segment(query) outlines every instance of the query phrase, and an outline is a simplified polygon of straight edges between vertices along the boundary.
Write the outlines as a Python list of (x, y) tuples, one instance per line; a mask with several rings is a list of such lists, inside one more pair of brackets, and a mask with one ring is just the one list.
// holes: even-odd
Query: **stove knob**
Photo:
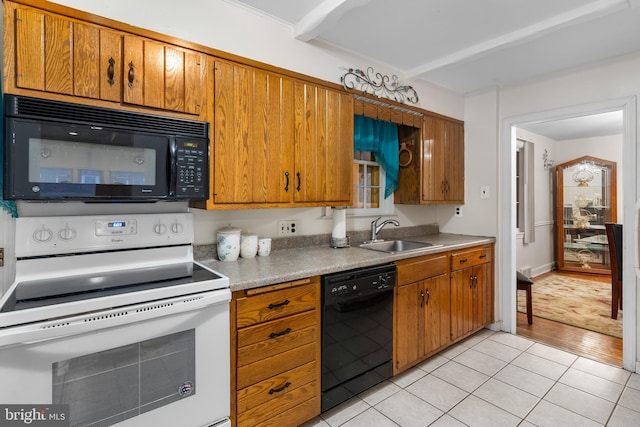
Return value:
[(154, 232), (159, 235), (166, 233), (167, 229), (166, 225), (159, 223), (154, 226)]
[(53, 236), (53, 232), (50, 229), (43, 226), (42, 228), (38, 229), (33, 233), (33, 237), (36, 242), (38, 242), (42, 243), (47, 242), (51, 240)]
[(61, 240), (66, 241), (74, 240), (77, 235), (77, 233), (75, 229), (68, 227), (70, 226), (64, 226), (66, 227), (60, 230), (59, 229), (58, 235)]
[(183, 224), (176, 222), (171, 225), (171, 230), (174, 234), (178, 234), (182, 233), (184, 228)]

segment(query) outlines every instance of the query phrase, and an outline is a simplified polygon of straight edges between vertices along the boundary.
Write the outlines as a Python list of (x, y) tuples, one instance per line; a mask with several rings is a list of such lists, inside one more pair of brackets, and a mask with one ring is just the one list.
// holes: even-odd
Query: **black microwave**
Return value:
[(209, 123), (203, 122), (20, 96), (4, 95), (5, 142), (4, 147), (4, 198), (8, 200), (55, 200), (111, 202), (130, 201), (152, 201), (205, 200), (208, 196), (209, 166)]

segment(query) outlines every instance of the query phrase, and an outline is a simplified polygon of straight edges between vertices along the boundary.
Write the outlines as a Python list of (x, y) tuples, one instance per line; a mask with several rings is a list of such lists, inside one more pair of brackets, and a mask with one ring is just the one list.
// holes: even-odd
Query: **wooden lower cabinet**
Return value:
[(397, 262), (398, 280), (395, 296), (394, 321), (394, 375), (414, 365), (427, 357), (435, 351), (449, 344), (450, 336), (449, 253), (425, 256)]
[(492, 244), (480, 247), (452, 253), (451, 292), (451, 322), (452, 340), (457, 340), (474, 333), (493, 321), (493, 270), (492, 266), (493, 250)]
[(399, 373), (426, 359), (437, 352), (483, 328), (493, 322), (493, 245), (489, 244), (457, 251), (447, 252), (397, 261), (398, 281), (395, 294), (394, 319), (394, 375)]
[(235, 292), (232, 303), (232, 331), (232, 421), (234, 426), (271, 426), (298, 425), (320, 414), (320, 277), (315, 277), (263, 288)]

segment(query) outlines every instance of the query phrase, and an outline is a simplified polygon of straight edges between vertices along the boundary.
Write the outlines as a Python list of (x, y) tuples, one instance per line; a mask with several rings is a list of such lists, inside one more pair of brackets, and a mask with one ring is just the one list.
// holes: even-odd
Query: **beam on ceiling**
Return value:
[(469, 47), (406, 71), (403, 77), (410, 79), (433, 70), (471, 60), (475, 58), (513, 45), (520, 44), (538, 37), (544, 34), (579, 22), (584, 22), (625, 8), (634, 7), (640, 0), (598, 0), (520, 29)]
[(336, 22), (348, 11), (363, 6), (371, 0), (325, 0), (298, 21), (293, 28), (293, 34), (296, 39), (306, 42), (315, 38), (321, 34), (328, 28)]

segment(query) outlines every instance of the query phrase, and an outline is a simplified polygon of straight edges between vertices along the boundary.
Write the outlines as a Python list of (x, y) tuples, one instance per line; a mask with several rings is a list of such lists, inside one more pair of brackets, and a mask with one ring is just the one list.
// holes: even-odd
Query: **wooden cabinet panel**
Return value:
[(262, 294), (248, 297), (238, 298), (237, 303), (237, 324), (238, 328), (249, 326), (261, 322), (276, 319), (314, 309), (320, 298), (318, 286), (314, 283), (309, 285), (295, 287), (276, 292)]
[(139, 37), (126, 34), (124, 38), (124, 55), (123, 60), (126, 73), (123, 91), (123, 102), (149, 107), (193, 114), (199, 114), (201, 107), (200, 96), (195, 88), (202, 87), (203, 77), (202, 69), (203, 61), (201, 54)]
[(395, 301), (394, 316), (395, 320), (394, 339), (394, 373), (400, 372), (415, 364), (422, 356), (420, 339), (423, 328), (423, 321), (419, 307), (421, 299), (420, 293), (423, 283), (420, 281), (407, 286), (397, 287), (395, 293)]
[(474, 266), (492, 261), (492, 255), (491, 248), (487, 246), (484, 246), (479, 248), (475, 248), (470, 250), (451, 253), (451, 269), (456, 270)]
[(394, 325), (394, 375), (414, 365), (432, 353), (446, 346), (450, 341), (450, 292), (449, 273), (450, 267), (449, 252), (396, 261), (397, 269), (398, 285), (395, 292)]
[(221, 61), (215, 63), (215, 101), (214, 169), (213, 198), (215, 203), (290, 203), (294, 189), (293, 146), (293, 84), (291, 80), (275, 74), (248, 67)]
[(353, 158), (353, 98), (348, 94), (297, 81), (294, 86), (295, 122), (295, 184), (294, 201), (299, 202), (320, 202), (349, 204), (351, 200), (352, 184), (351, 177)]
[(464, 145), (463, 124), (433, 117), (425, 116), (423, 124), (423, 150), (424, 154), (423, 169), (423, 189), (422, 198), (423, 202), (433, 202), (464, 203)]
[(41, 12), (35, 9), (19, 7), (15, 9), (15, 45), (16, 49), (15, 64), (15, 87), (89, 98), (120, 101), (121, 88), (122, 34), (93, 25), (72, 21), (62, 17)]
[(320, 277), (312, 278), (234, 293), (231, 322), (232, 344), (232, 407), (231, 416), (233, 424), (238, 426), (299, 425), (320, 413), (320, 340)]
[(417, 121), (421, 121), (420, 133), (405, 129), (400, 134), (401, 141), (405, 143), (413, 159), (411, 163), (400, 169), (399, 178), (399, 186), (395, 194), (395, 202), (399, 204), (441, 204), (464, 203), (464, 130), (461, 122), (434, 116), (412, 116), (405, 114), (402, 119), (412, 123), (407, 126), (415, 126)]
[(420, 257), (401, 260), (396, 262), (397, 268), (397, 282), (398, 286), (410, 283), (415, 282), (416, 278), (427, 278), (445, 274), (450, 270), (449, 257), (448, 252)]
[(72, 22), (52, 15), (45, 15), (45, 91), (67, 94), (73, 94), (73, 83), (72, 78), (73, 74), (72, 61)]
[(237, 367), (237, 387), (240, 389), (256, 383), (272, 376), (289, 370), (304, 364), (314, 361), (316, 357), (318, 342), (297, 347), (291, 350), (268, 357), (247, 365)]
[(450, 281), (448, 273), (429, 279), (424, 282), (423, 297), (421, 294), (421, 301), (424, 301), (424, 319), (423, 342), (422, 354), (426, 355), (444, 347), (450, 342)]
[(309, 383), (317, 381), (315, 373), (315, 362), (311, 362), (303, 365), (279, 375), (276, 375), (265, 380), (239, 390), (237, 394), (238, 400), (238, 412), (243, 412), (249, 409), (271, 401), (280, 396), (280, 390), (285, 391), (290, 391)]
[(493, 321), (493, 287), (492, 246), (488, 245), (466, 251), (452, 253), (452, 269), (456, 269), (451, 273), (451, 321), (452, 339), (456, 340), (480, 329)]
[(15, 69), (16, 86), (23, 88), (41, 90), (45, 90), (45, 49), (44, 26), (45, 17), (43, 13), (30, 9), (24, 9), (20, 8), (15, 10), (15, 31), (16, 35), (15, 40), (15, 55), (16, 71)]
[(315, 321), (315, 313), (308, 312), (295, 316), (289, 316), (282, 319), (251, 327), (245, 328), (238, 332), (238, 351), (237, 362), (238, 366), (249, 364), (266, 357), (270, 357), (289, 350), (299, 346), (315, 342), (318, 331), (318, 326)]

